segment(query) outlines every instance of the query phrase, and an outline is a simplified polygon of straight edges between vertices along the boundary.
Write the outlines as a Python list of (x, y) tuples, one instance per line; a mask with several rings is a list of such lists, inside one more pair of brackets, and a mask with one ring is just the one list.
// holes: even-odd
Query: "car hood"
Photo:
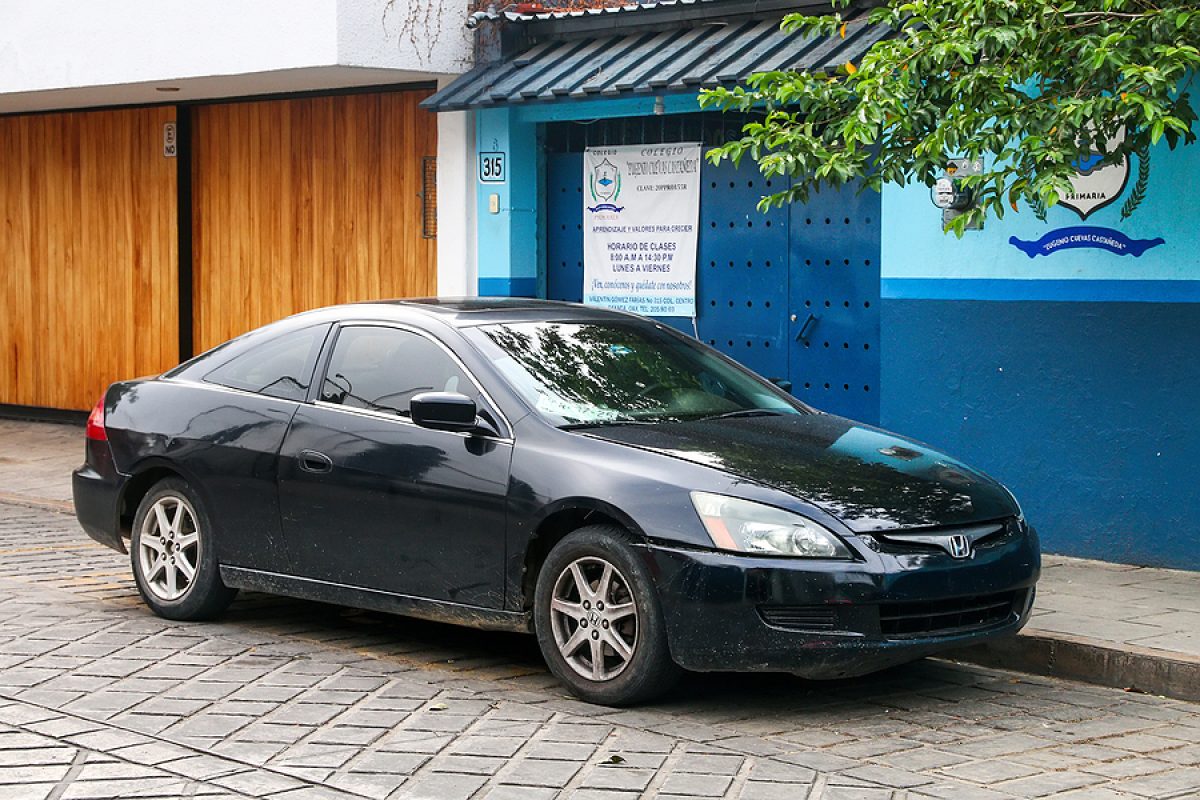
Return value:
[(830, 414), (803, 414), (693, 421), (607, 425), (586, 430), (587, 435), (720, 469), (732, 475), (781, 490), (828, 512), (857, 533), (900, 528), (959, 525), (992, 520), (1019, 513), (1012, 498), (999, 483), (962, 463), (910, 439)]

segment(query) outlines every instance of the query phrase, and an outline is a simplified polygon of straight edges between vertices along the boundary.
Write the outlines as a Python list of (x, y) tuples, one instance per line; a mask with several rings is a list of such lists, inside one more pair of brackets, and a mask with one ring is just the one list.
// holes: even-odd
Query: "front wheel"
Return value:
[(570, 533), (551, 550), (538, 576), (534, 602), (534, 619), (539, 645), (552, 672), (575, 695), (589, 702), (617, 706), (645, 701), (666, 691), (675, 681), (680, 671), (670, 658), (665, 629), (654, 586), (645, 567), (631, 547), (629, 534), (614, 526), (595, 525)]
[(145, 603), (159, 616), (177, 620), (197, 620), (211, 618), (225, 609), (236, 595), (236, 589), (227, 588), (220, 579), (211, 526), (207, 515), (193, 489), (182, 479), (168, 478), (157, 483), (140, 503), (134, 521), (130, 552), (135, 582)]

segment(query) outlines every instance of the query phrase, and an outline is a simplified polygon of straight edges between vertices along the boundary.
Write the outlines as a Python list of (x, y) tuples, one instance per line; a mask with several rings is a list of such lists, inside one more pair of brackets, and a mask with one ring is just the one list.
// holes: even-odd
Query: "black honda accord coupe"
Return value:
[(93, 539), (130, 555), (137, 586), (151, 610), (170, 619), (195, 620), (217, 616), (243, 588), (487, 628), (535, 633), (550, 669), (577, 697), (614, 706), (645, 700), (666, 689), (682, 669), (783, 671), (811, 678), (852, 676), (1017, 631), (1028, 619), (1039, 569), (1038, 540), (1009, 491), (987, 476), (915, 441), (813, 409), (702, 344), (650, 319), (575, 305), (523, 299), (403, 300), (342, 306), (300, 314), (236, 338), (158, 377), (115, 383), (88, 419), (86, 463), (73, 475), (78, 520)]

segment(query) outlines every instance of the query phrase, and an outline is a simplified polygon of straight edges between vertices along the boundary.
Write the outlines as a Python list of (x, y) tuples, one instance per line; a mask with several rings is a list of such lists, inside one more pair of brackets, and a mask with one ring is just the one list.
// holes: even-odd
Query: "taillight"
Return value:
[(86, 425), (86, 437), (91, 440), (102, 441), (107, 441), (107, 433), (105, 427), (105, 420), (104, 399), (102, 396), (89, 415)]

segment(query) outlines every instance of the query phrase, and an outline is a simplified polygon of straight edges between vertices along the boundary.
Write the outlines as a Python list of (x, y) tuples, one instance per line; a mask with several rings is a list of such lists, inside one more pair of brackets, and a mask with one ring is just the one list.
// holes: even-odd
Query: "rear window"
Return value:
[(288, 400), (304, 400), (310, 383), (316, 362), (328, 325), (319, 325), (286, 334), (262, 343), (233, 358), (204, 376), (205, 382)]

